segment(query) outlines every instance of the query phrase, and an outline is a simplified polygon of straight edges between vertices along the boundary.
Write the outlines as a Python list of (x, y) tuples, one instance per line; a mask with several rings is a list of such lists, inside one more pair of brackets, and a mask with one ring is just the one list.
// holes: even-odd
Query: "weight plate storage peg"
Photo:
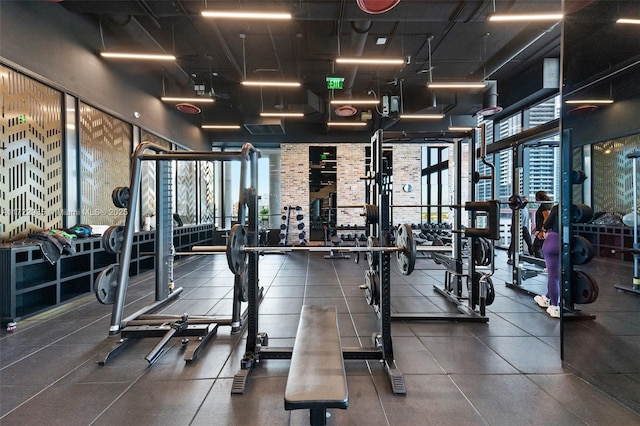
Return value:
[(247, 243), (247, 233), (245, 228), (239, 224), (232, 225), (232, 227), (227, 240), (227, 248), (226, 252), (229, 269), (236, 275), (238, 275), (245, 271), (247, 267), (246, 251), (244, 249)]
[(124, 238), (124, 226), (111, 226), (102, 234), (102, 240), (105, 251), (111, 254), (116, 254), (121, 251)]
[(94, 284), (94, 292), (98, 301), (102, 304), (113, 304), (115, 301), (117, 285), (118, 285), (119, 265), (117, 264), (112, 264), (101, 271), (98, 275)]
[(398, 267), (403, 275), (409, 275), (414, 271), (417, 254), (417, 249), (416, 244), (410, 225), (404, 224), (398, 227), (396, 235), (396, 246), (402, 248), (401, 250), (397, 251), (396, 256)]
[(115, 206), (119, 208), (128, 208), (130, 192), (128, 187), (116, 187), (112, 192), (112, 200)]

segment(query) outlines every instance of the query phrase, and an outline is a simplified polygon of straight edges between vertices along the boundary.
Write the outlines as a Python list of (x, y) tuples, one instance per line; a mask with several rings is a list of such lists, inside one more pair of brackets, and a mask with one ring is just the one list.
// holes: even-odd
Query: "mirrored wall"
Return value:
[(594, 303), (579, 307), (587, 318), (571, 320), (563, 317), (563, 361), (568, 368), (635, 410), (640, 410), (640, 292), (632, 292), (635, 262), (632, 250), (634, 229), (616, 218), (633, 210), (633, 159), (628, 156), (639, 149), (640, 119), (640, 25), (620, 22), (620, 18), (640, 19), (640, 1), (565, 1), (564, 33), (562, 129), (568, 132), (572, 150), (573, 168), (582, 168), (590, 178), (582, 185), (573, 185), (572, 193), (574, 202), (584, 201), (592, 206), (596, 214), (590, 224), (573, 226), (574, 230), (596, 243), (596, 257), (586, 265), (574, 267), (590, 274), (598, 283), (599, 293)]

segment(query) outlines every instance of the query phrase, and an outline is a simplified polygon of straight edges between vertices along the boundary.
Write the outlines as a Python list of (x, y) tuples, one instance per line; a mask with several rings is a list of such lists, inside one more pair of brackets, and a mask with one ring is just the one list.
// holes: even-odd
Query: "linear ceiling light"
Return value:
[(373, 58), (366, 58), (358, 57), (350, 58), (342, 57), (336, 59), (335, 62), (339, 64), (350, 64), (373, 65), (401, 65), (406, 63), (405, 59), (395, 59)]
[(241, 129), (241, 125), (224, 125), (208, 124), (205, 124), (201, 125), (202, 130), (203, 129), (218, 130), (236, 130)]
[(167, 102), (180, 102), (203, 103), (213, 103), (214, 99), (213, 98), (201, 97), (167, 97), (163, 96), (160, 100)]
[(170, 54), (150, 54), (138, 53), (116, 52), (109, 52), (101, 51), (100, 55), (105, 58), (124, 59), (129, 59), (152, 60), (173, 61), (177, 60), (175, 56)]
[(258, 87), (262, 86), (262, 87), (266, 86), (273, 87), (299, 87), (302, 85), (298, 82), (284, 81), (259, 81), (261, 80), (254, 81), (246, 80), (241, 83), (246, 86), (254, 86)]
[(275, 112), (264, 112), (260, 113), (261, 118), (262, 117), (304, 117), (304, 113), (295, 113)]
[(352, 122), (327, 122), (328, 127), (329, 126), (334, 126), (341, 127), (339, 126), (346, 127), (362, 127), (367, 125), (367, 123), (365, 122), (360, 122), (354, 121)]
[(375, 99), (344, 99), (342, 100), (332, 100), (331, 99), (330, 104), (337, 105), (356, 105), (375, 104), (379, 104), (381, 100)]
[(624, 18), (619, 18), (616, 22), (616, 23), (629, 24), (640, 24), (640, 19)]
[(517, 14), (496, 14), (490, 15), (488, 20), (494, 22), (510, 22), (533, 21), (557, 21), (562, 20), (564, 15), (559, 12), (554, 12), (552, 13), (539, 13)]
[(485, 82), (432, 82), (427, 84), (427, 88), (443, 88), (458, 89), (458, 88), (462, 89), (483, 88), (487, 85)]
[(474, 127), (462, 126), (451, 126), (447, 129), (450, 131), (458, 131), (465, 132), (470, 131), (474, 129)]
[(401, 116), (400, 114), (400, 119), (441, 119), (445, 117), (444, 114), (402, 114)]
[(291, 13), (281, 12), (245, 12), (233, 11), (211, 10), (203, 10), (201, 13), (203, 17), (212, 18), (246, 19), (251, 19), (288, 20), (292, 18)]
[(568, 104), (610, 104), (614, 103), (614, 101), (610, 99), (575, 99), (571, 100), (566, 100), (565, 103)]

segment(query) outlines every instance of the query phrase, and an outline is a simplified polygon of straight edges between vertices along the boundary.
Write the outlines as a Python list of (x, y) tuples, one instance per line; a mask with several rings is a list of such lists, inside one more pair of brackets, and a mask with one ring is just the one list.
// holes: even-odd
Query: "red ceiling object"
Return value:
[(180, 103), (175, 105), (175, 108), (179, 111), (187, 114), (191, 114), (195, 115), (201, 113), (201, 109), (197, 106), (192, 104), (186, 103)]
[(401, 0), (357, 0), (358, 7), (362, 10), (367, 13), (374, 14), (378, 14), (386, 12), (396, 6)]
[(352, 106), (346, 105), (344, 105), (339, 107), (334, 110), (336, 116), (343, 117), (347, 117), (355, 115), (357, 113), (357, 109)]
[(588, 114), (598, 109), (598, 105), (587, 104), (585, 105), (581, 105), (572, 109), (568, 110), (567, 114), (572, 115), (579, 115)]

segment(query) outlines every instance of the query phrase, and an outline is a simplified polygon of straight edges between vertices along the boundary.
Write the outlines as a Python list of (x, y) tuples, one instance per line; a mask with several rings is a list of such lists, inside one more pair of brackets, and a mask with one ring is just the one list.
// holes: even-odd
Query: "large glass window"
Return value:
[(443, 223), (449, 221), (449, 208), (441, 206), (451, 204), (449, 195), (449, 162), (450, 148), (445, 146), (431, 147), (427, 146), (422, 148), (422, 204), (427, 206), (422, 209), (421, 216), (423, 222)]

